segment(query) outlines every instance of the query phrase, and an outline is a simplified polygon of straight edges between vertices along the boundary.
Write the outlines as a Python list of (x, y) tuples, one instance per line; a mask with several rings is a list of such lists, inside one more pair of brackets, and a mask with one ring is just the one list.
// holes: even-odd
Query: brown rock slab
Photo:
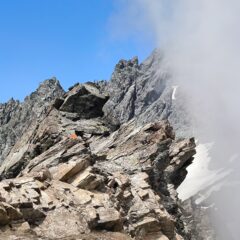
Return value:
[(120, 230), (122, 229), (122, 225), (120, 213), (115, 209), (113, 208), (107, 208), (101, 207), (97, 209), (97, 213), (99, 217), (98, 223), (97, 227), (102, 229), (119, 231)]
[(88, 84), (80, 85), (79, 83), (79, 85), (73, 88), (67, 95), (63, 103), (60, 108), (60, 111), (76, 113), (80, 113), (80, 118), (85, 119), (93, 118), (101, 116), (103, 116), (103, 113), (102, 108), (108, 99), (106, 96), (100, 94), (99, 90), (98, 90), (94, 84)]
[(75, 199), (76, 199), (79, 204), (84, 205), (85, 205), (91, 202), (93, 195), (94, 194), (86, 190), (80, 189), (78, 189), (78, 190), (74, 192)]
[(6, 209), (2, 206), (0, 204), (0, 225), (4, 225), (8, 224), (10, 220), (7, 213)]
[(9, 204), (8, 204), (4, 202), (1, 203), (2, 205), (5, 209), (10, 220), (15, 220), (13, 221), (17, 220), (22, 219), (23, 215), (22, 214), (19, 210), (20, 209), (15, 208)]
[(69, 180), (69, 181), (73, 186), (85, 189), (90, 189), (88, 190), (94, 189), (96, 188), (99, 182), (99, 179), (97, 179), (97, 176), (91, 172), (93, 168), (89, 167), (83, 171), (79, 173), (72, 179)]
[(31, 208), (21, 208), (20, 210), (22, 214), (24, 219), (29, 222), (32, 223), (38, 222), (40, 220), (44, 219), (46, 216), (46, 214), (41, 210), (35, 207)]
[(143, 233), (143, 235), (148, 233), (160, 231), (161, 227), (160, 228), (160, 224), (158, 220), (152, 217), (145, 217), (144, 219), (140, 221), (133, 225), (135, 230), (140, 233), (141, 231), (141, 236)]
[(79, 236), (80, 239), (81, 234), (88, 233), (89, 233), (89, 230), (87, 222), (78, 212), (65, 209), (66, 208), (60, 208), (50, 213), (49, 213), (42, 223), (39, 227), (35, 229), (37, 235), (42, 236), (43, 236), (48, 239), (62, 239), (69, 238), (75, 236)]
[(67, 181), (75, 175), (87, 167), (88, 167), (89, 163), (87, 159), (79, 159), (78, 161), (70, 162), (59, 165), (56, 171), (53, 175), (53, 178), (57, 180), (63, 181)]

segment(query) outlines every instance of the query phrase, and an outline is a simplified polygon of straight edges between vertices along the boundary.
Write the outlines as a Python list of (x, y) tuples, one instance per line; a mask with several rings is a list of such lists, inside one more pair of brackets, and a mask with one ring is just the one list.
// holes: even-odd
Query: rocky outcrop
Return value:
[(24, 102), (20, 102), (13, 99), (4, 104), (0, 104), (0, 162), (2, 162), (7, 156), (12, 148), (15, 144), (20, 138), (26, 130), (32, 127), (31, 126), (35, 127), (40, 120), (45, 118), (47, 111), (48, 107), (55, 98), (62, 96), (64, 92), (58, 81), (54, 78), (45, 81), (41, 83), (37, 90), (29, 96), (25, 98)]
[(128, 61), (122, 60), (117, 64), (112, 75), (111, 81), (106, 84), (100, 84), (105, 92), (109, 92), (110, 96), (109, 100), (103, 109), (109, 121), (113, 124), (118, 125), (126, 122), (136, 117), (137, 122), (139, 125), (155, 121), (156, 119), (160, 120), (164, 120), (168, 119), (179, 137), (192, 136), (190, 113), (188, 114), (186, 101), (183, 93), (180, 87), (176, 86), (171, 77), (165, 63), (163, 54), (160, 50), (156, 49), (143, 63), (139, 64), (136, 57)]
[(103, 112), (102, 109), (108, 98), (107, 96), (101, 94), (100, 91), (94, 84), (90, 83), (87, 83), (83, 85), (77, 85), (68, 92), (61, 106), (59, 106), (60, 111), (78, 114), (78, 118), (81, 119), (88, 119), (92, 118), (101, 117), (103, 116)]
[(0, 211), (0, 236), (5, 239), (15, 235), (27, 239), (100, 239), (156, 239), (168, 239), (173, 240), (192, 239), (184, 221), (181, 217), (182, 213), (177, 196), (176, 189), (186, 176), (186, 167), (192, 162), (195, 151), (195, 144), (193, 139), (175, 139), (174, 131), (167, 120), (157, 120), (150, 123), (141, 124), (135, 119), (119, 121), (117, 130), (115, 121), (110, 121), (109, 115), (106, 110), (108, 105), (112, 100), (111, 92), (109, 98), (98, 84), (89, 83), (76, 85), (67, 93), (56, 99), (52, 104), (44, 118), (40, 119), (34, 127), (28, 128), (16, 143), (1, 165), (0, 172), (2, 179), (0, 183), (0, 196), (1, 200)]

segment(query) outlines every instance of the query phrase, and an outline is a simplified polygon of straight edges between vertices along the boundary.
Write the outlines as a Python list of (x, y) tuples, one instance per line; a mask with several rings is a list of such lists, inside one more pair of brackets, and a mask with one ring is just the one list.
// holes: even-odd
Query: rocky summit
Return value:
[(192, 163), (195, 152), (195, 143), (193, 138), (181, 138), (177, 136), (188, 136), (185, 112), (181, 108), (178, 112), (178, 104), (172, 98), (174, 89), (168, 76), (161, 66), (162, 60), (157, 50), (141, 65), (136, 58), (128, 61), (121, 60), (117, 65), (110, 81), (101, 81), (93, 83), (76, 84), (65, 93), (55, 78), (43, 82), (38, 89), (21, 103), (14, 100), (0, 106), (0, 172), (1, 176), (0, 189), (0, 239), (48, 239), (125, 240), (129, 239), (156, 240), (171, 240), (192, 239), (191, 230), (184, 214), (184, 210), (176, 191), (187, 175), (186, 167)]
[(0, 104), (0, 163), (5, 159), (16, 142), (23, 134), (26, 130), (37, 125), (37, 122), (44, 118), (47, 110), (47, 108), (56, 97), (60, 97), (64, 92), (58, 81), (54, 78), (46, 81), (39, 86), (38, 89), (29, 96), (25, 98), (24, 102), (20, 102), (16, 100), (12, 99), (8, 102), (4, 104)]

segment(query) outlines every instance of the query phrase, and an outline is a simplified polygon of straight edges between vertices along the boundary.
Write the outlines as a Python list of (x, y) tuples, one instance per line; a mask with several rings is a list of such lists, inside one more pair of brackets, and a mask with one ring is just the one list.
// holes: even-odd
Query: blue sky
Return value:
[(128, 59), (134, 56), (138, 55), (141, 61), (148, 56), (154, 47), (150, 42), (142, 41), (134, 34), (127, 37), (114, 38), (112, 33), (116, 30), (111, 22), (112, 16), (118, 11), (116, 2), (119, 0), (0, 0), (0, 102), (5, 102), (11, 97), (22, 100), (28, 94), (37, 88), (40, 82), (53, 76), (57, 77), (65, 89), (77, 82), (81, 82), (93, 80), (109, 79), (116, 63), (122, 58)]

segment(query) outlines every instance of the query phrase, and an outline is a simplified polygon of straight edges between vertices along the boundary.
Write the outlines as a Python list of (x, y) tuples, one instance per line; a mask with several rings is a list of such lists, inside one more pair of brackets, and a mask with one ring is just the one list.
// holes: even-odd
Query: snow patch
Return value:
[(172, 100), (176, 100), (176, 93), (178, 86), (173, 86), (172, 99)]
[[(210, 195), (212, 191), (217, 191), (222, 184), (223, 183), (219, 183), (220, 180), (227, 176), (230, 172), (223, 169), (214, 170), (209, 170), (208, 166), (211, 160), (209, 155), (209, 151), (215, 143), (208, 143), (206, 144), (198, 144), (196, 148), (196, 154), (193, 163), (187, 168), (188, 172), (187, 176), (183, 183), (177, 188), (179, 198), (183, 200), (183, 201), (193, 196), (203, 189), (210, 187), (209, 191), (201, 197), (200, 201), (202, 201)], [(219, 182), (213, 187), (212, 184)]]

